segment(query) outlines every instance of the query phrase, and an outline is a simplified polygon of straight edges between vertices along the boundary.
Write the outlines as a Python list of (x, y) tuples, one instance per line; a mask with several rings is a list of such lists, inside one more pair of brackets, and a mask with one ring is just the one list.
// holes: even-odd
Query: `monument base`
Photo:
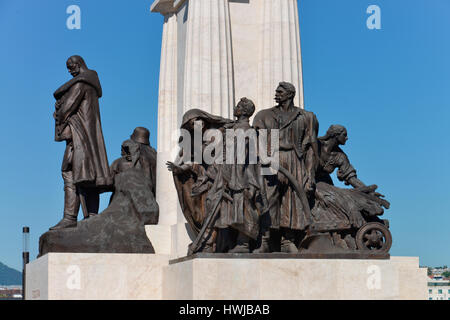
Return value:
[(423, 300), (427, 298), (427, 268), (419, 268), (419, 259), (415, 257), (391, 257), (387, 259), (315, 259), (311, 256), (303, 258), (288, 257), (243, 259), (239, 258), (212, 258), (208, 255), (202, 258), (200, 254), (197, 258), (172, 260), (164, 272), (164, 290), (163, 297), (169, 299), (192, 299), (196, 300), (211, 299), (237, 300), (244, 299), (257, 300), (261, 299), (278, 300), (321, 299), (339, 300), (344, 299), (358, 300), (367, 299), (406, 299)]
[(278, 300), (315, 299), (384, 299), (406, 299), (423, 300), (427, 299), (427, 268), (419, 268), (419, 259), (415, 257), (395, 257), (375, 259), (359, 259), (350, 257), (347, 259), (317, 258), (312, 255), (302, 257), (276, 254), (272, 258), (269, 253), (250, 258), (237, 255), (199, 255), (169, 261), (169, 255), (147, 254), (95, 254), (73, 253), (50, 253), (26, 265), (26, 299), (64, 299), (146, 299), (151, 300), (168, 299), (207, 300), (205, 299), (246, 300), (272, 299)]
[(88, 253), (49, 253), (26, 265), (26, 300), (145, 300), (162, 299), (163, 275), (163, 267), (168, 265), (169, 257), (164, 255), (146, 254), (110, 254)]

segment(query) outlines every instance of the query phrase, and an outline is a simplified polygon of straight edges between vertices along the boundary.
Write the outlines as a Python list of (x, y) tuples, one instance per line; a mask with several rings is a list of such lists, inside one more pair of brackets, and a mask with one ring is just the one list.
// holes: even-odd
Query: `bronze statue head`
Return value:
[(136, 164), (140, 156), (140, 151), (139, 144), (136, 142), (132, 140), (127, 140), (122, 143), (121, 150), (121, 154), (128, 162), (132, 162), (133, 166)]
[(149, 145), (150, 144), (149, 142), (150, 134), (149, 130), (143, 127), (136, 127), (133, 132), (133, 134), (129, 137), (134, 141), (145, 145)]
[(328, 140), (334, 138), (335, 138), (338, 144), (341, 145), (345, 145), (346, 141), (348, 140), (347, 131), (345, 127), (341, 125), (331, 125), (327, 131), (325, 136), (320, 138), (322, 140)]
[(87, 69), (86, 63), (82, 57), (77, 55), (72, 55), (74, 56), (69, 57), (66, 63), (67, 68), (70, 74), (74, 77), (78, 76), (79, 74)]
[(252, 100), (249, 99), (245, 97), (241, 98), (238, 104), (234, 107), (233, 111), (233, 115), (238, 118), (240, 117), (244, 117), (249, 118), (254, 114), (255, 110), (255, 106)]
[(286, 82), (280, 82), (276, 90), (275, 99), (275, 101), (279, 104), (285, 103), (286, 101), (293, 100), (295, 96), (296, 92), (295, 86), (290, 83)]

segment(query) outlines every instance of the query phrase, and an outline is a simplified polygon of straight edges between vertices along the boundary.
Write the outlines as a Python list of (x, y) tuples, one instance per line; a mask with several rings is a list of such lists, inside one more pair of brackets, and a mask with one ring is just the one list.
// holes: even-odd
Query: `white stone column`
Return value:
[(159, 220), (158, 225), (154, 225), (146, 226), (147, 234), (157, 254), (164, 254), (174, 256), (178, 256), (173, 248), (176, 244), (173, 229), (177, 225), (179, 205), (177, 193), (171, 172), (167, 170), (166, 161), (174, 161), (176, 156), (178, 135), (177, 131), (179, 120), (177, 106), (177, 36), (177, 14), (172, 9), (172, 3), (169, 1), (161, 1), (159, 10), (164, 16), (164, 20), (162, 40), (160, 70), (158, 108), (157, 170), (156, 199), (159, 205)]
[(177, 145), (176, 143), (177, 139), (176, 135), (178, 122), (177, 109), (177, 17), (173, 12), (165, 16), (163, 30), (160, 69), (158, 112), (157, 179), (156, 199), (160, 207), (159, 224), (166, 225), (171, 225), (177, 223), (177, 217), (176, 213), (178, 201), (173, 181), (172, 174), (167, 170), (166, 163), (175, 159)]
[(297, 89), (295, 104), (303, 109), (304, 107), (302, 69), (300, 38), (297, 0), (258, 0), (263, 2), (262, 15), (261, 36), (262, 36), (258, 77), (258, 98), (257, 105), (261, 108), (265, 108), (273, 106), (274, 93), (278, 83), (281, 81), (291, 82)]
[(188, 245), (192, 240), (180, 207), (172, 176), (164, 164), (168, 161), (175, 161), (178, 135), (177, 130), (181, 123), (181, 117), (189, 109), (196, 108), (231, 119), (235, 100), (235, 92), (238, 91), (239, 97), (246, 96), (254, 100), (258, 110), (274, 106), (273, 95), (279, 81), (290, 81), (297, 87), (296, 105), (303, 107), (303, 89), (297, 0), (259, 0), (241, 1), (219, 0), (154, 0), (150, 11), (160, 13), (165, 17), (162, 43), (158, 114), (158, 152), (156, 198), (160, 208), (160, 220), (157, 226), (147, 226), (148, 233), (157, 253), (168, 254), (174, 257), (185, 256)]
[(184, 84), (184, 99), (183, 112), (193, 108), (198, 108), (216, 115), (231, 117), (234, 104), (233, 66), (232, 59), (229, 8), (228, 0), (189, 0), (188, 19), (186, 41)]

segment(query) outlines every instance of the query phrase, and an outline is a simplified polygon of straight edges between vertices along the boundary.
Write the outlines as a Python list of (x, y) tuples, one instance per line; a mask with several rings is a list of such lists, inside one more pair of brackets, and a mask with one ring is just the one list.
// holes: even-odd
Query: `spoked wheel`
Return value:
[(358, 249), (363, 250), (370, 250), (380, 252), (388, 252), (392, 245), (392, 236), (388, 228), (384, 225), (380, 223), (376, 222), (371, 222), (362, 226), (358, 231), (356, 235), (356, 242)]

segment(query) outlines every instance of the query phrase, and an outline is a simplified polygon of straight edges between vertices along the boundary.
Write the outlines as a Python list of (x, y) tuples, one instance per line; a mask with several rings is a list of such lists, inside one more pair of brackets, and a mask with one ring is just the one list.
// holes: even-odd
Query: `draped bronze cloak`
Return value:
[(110, 174), (106, 150), (102, 131), (98, 99), (102, 96), (102, 91), (97, 73), (93, 70), (87, 70), (72, 79), (55, 91), (54, 96), (57, 101), (55, 105), (55, 141), (67, 141), (67, 145), (63, 160), (62, 171), (73, 171), (74, 184), (89, 187), (103, 187), (107, 188), (112, 185), (112, 179)]
[[(263, 110), (257, 113), (253, 122), (253, 127), (258, 130), (264, 129), (268, 130), (269, 143), (268, 143), (270, 151), (270, 130), (276, 129), (279, 130), (279, 165), (288, 170), (296, 179), (299, 184), (305, 187), (307, 179), (314, 179), (318, 158), (318, 147), (317, 143), (318, 123), (314, 113), (295, 107), (287, 116), (277, 107)], [(313, 218), (309, 215), (310, 210), (305, 210), (300, 197), (282, 174), (278, 173), (277, 175), (273, 175), (265, 176), (264, 185), (266, 192), (269, 205), (270, 221), (270, 228), (277, 229), (281, 227), (297, 230), (305, 230), (311, 223)]]
[[(192, 146), (191, 158), (188, 164), (184, 164), (182, 155), (179, 155), (175, 161), (177, 165), (184, 166), (189, 166), (189, 170), (180, 175), (173, 174), (174, 181), (177, 192), (180, 205), (184, 216), (195, 234), (199, 232), (206, 218), (209, 213), (206, 207), (206, 199), (210, 193), (205, 191), (198, 194), (193, 193), (193, 188), (198, 182), (199, 177), (205, 176), (208, 166), (204, 164), (198, 164), (190, 161), (194, 161), (194, 133), (191, 131), (191, 148)], [(202, 130), (213, 129), (217, 129), (222, 128), (225, 124), (233, 122), (232, 120), (213, 115), (200, 109), (189, 109), (183, 116), (181, 129), (188, 129), (188, 123), (192, 120), (202, 120), (206, 126)], [(207, 182), (210, 189), (213, 183)], [(196, 150), (202, 152), (204, 144), (201, 150)]]

